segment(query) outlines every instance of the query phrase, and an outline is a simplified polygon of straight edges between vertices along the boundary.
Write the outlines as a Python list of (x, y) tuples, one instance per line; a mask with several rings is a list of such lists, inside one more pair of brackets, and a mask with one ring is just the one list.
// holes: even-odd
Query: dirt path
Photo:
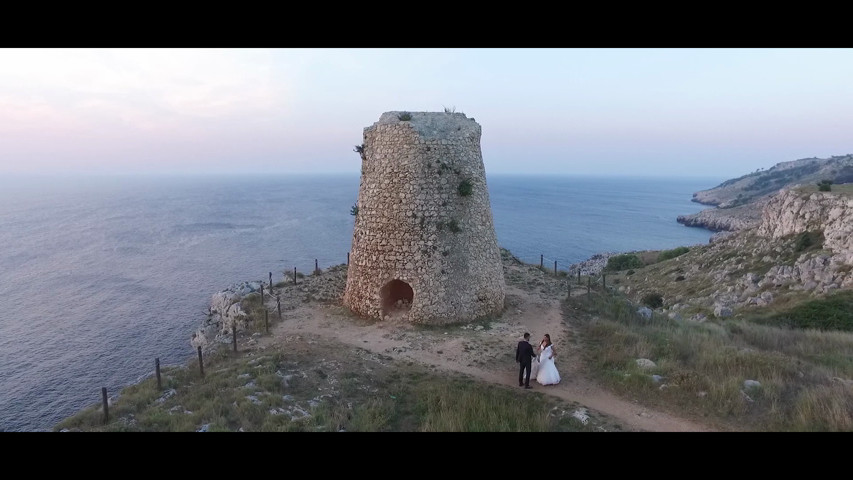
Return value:
[(557, 352), (556, 364), (563, 380), (557, 385), (543, 386), (531, 380), (532, 392), (540, 392), (574, 402), (617, 419), (632, 431), (706, 432), (715, 428), (654, 410), (620, 398), (600, 388), (585, 375), (581, 367), (580, 346), (572, 326), (571, 319), (563, 320), (558, 296), (507, 285), (507, 309), (499, 321), (490, 323), (489, 328), (472, 325), (426, 328), (416, 328), (403, 320), (368, 322), (354, 317), (342, 306), (307, 303), (288, 312), (272, 329), (272, 335), (264, 338), (262, 342), (277, 342), (295, 334), (308, 334), (329, 337), (341, 342), (400, 359), (407, 359), (448, 371), (468, 375), (489, 382), (517, 387), (518, 366), (514, 359), (515, 345), (525, 331), (531, 333), (531, 343), (536, 347), (545, 332), (550, 334)]

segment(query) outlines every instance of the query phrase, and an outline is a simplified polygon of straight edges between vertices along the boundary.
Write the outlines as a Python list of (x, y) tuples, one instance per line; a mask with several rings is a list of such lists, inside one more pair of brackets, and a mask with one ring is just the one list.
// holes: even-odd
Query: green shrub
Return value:
[(408, 112), (402, 112), (402, 113), (398, 115), (398, 119), (402, 121), (407, 121), (411, 120), (412, 117), (410, 113)]
[(631, 254), (621, 254), (610, 257), (604, 270), (610, 272), (643, 267), (644, 265), (641, 259), (637, 255)]
[(805, 231), (797, 235), (794, 247), (795, 254), (797, 253), (812, 249), (821, 248), (823, 243), (823, 233), (820, 231)]
[(763, 319), (756, 319), (757, 323), (763, 323), (800, 329), (813, 329), (826, 330), (853, 331), (853, 291), (840, 291), (824, 298), (812, 300), (786, 311), (772, 315)]
[(462, 196), (470, 196), (473, 191), (473, 186), (470, 181), (466, 179), (466, 180), (461, 181), (458, 187), (458, 193)]
[(658, 256), (657, 262), (659, 262), (674, 258), (675, 258), (688, 252), (689, 248), (681, 246), (683, 247), (678, 247), (674, 249), (662, 251)]
[(797, 238), (795, 246), (795, 251), (799, 252), (800, 251), (804, 250), (813, 244), (811, 239), (807, 232), (802, 232)]
[(641, 302), (645, 305), (652, 309), (659, 308), (663, 306), (663, 298), (661, 294), (656, 292), (652, 292), (647, 294), (643, 296)]
[(462, 230), (461, 229), (456, 219), (452, 219), (446, 223), (448, 227), (451, 232), (457, 233)]
[(355, 216), (357, 216), (359, 209), (357, 205), (353, 205), (351, 208), (350, 215)]
[(820, 191), (831, 191), (832, 180), (822, 180), (821, 181), (817, 183), (818, 189)]

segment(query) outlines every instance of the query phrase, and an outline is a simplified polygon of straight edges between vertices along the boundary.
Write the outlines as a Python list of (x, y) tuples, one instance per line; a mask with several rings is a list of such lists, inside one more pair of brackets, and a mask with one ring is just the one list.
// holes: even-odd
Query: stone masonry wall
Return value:
[[(399, 119), (405, 112), (385, 112), (372, 127), (365, 128), (362, 158), (362, 170), (344, 300), (346, 306), (363, 317), (384, 318), (391, 314), (401, 315), (412, 323), (441, 324), (465, 322), (502, 312), (505, 298), (505, 285), (499, 249), (495, 233), (480, 145), (481, 126), (461, 113), (435, 112), (410, 112), (411, 120)], [(471, 193), (466, 196), (460, 193), (460, 186), (464, 181), (471, 185)]]

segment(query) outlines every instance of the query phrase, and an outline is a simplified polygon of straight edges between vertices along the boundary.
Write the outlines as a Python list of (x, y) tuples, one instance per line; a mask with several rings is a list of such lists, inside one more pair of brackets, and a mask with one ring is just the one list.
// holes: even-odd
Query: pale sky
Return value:
[(735, 177), (785, 161), (853, 153), (853, 49), (571, 49), (442, 48), (436, 49), (0, 49), (0, 173), (135, 174), (148, 173), (359, 173), (361, 158), (352, 149), (363, 142), (363, 131), (387, 111), (443, 111), (446, 107), (474, 118), (482, 127), (481, 147), (487, 174), (651, 175)]

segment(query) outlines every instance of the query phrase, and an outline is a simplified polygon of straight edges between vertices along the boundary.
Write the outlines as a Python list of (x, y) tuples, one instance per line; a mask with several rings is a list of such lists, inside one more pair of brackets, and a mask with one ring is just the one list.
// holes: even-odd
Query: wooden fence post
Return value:
[(264, 300), (264, 288), (262, 284), (261, 283), (260, 288), (261, 303), (263, 306)]
[(273, 273), (269, 272), (269, 289), (271, 293), (272, 291), (273, 286), (272, 279), (272, 274)]
[(293, 270), (293, 282), (295, 286), (297, 282), (296, 271), (296, 267), (294, 267)]
[(577, 277), (578, 285), (581, 285), (581, 277), (580, 279), (581, 273), (579, 268), (578, 271)]
[(157, 386), (158, 391), (162, 390), (161, 377), (160, 366), (160, 362), (159, 358), (155, 358), (155, 370), (156, 374)]
[(279, 319), (281, 320), (282, 318), (281, 314), (280, 297), (279, 295), (276, 295), (277, 308), (278, 312)]
[(347, 252), (347, 265), (349, 265), (350, 261), (350, 252)]
[(544, 256), (545, 255), (540, 254), (540, 268), (543, 268)]
[(315, 274), (319, 273), (318, 261), (319, 260), (315, 259), (315, 268), (314, 272)]
[(237, 348), (236, 327), (236, 323), (232, 324), (232, 337), (233, 351), (237, 353)]
[(606, 289), (606, 274), (602, 273), (602, 283), (603, 289), (607, 290)]
[(102, 387), (102, 399), (104, 414), (104, 424), (107, 424), (109, 420), (109, 413), (108, 400), (107, 391), (106, 387)]
[(202, 347), (198, 345), (197, 349), (199, 362), (200, 372), (200, 374), (203, 378), (204, 374), (203, 362), (202, 351)]
[(554, 273), (556, 277), (557, 274), (557, 262), (555, 259), (554, 264)]

